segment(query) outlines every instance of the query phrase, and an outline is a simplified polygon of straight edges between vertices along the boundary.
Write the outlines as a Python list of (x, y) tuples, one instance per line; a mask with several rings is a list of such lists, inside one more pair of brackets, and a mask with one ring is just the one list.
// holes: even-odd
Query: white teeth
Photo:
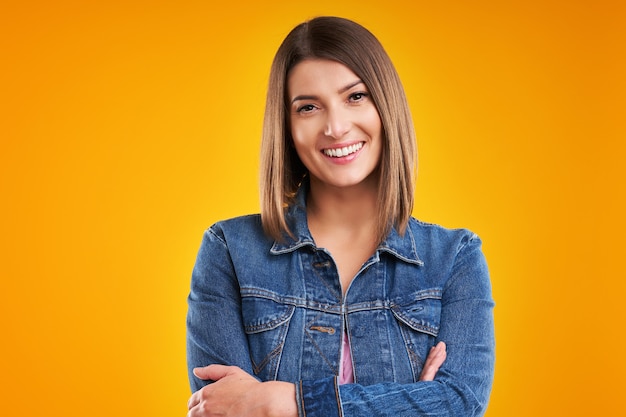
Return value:
[(325, 149), (323, 151), (324, 154), (330, 157), (344, 157), (349, 155), (361, 149), (364, 143), (360, 142), (360, 143), (355, 144), (341, 148)]

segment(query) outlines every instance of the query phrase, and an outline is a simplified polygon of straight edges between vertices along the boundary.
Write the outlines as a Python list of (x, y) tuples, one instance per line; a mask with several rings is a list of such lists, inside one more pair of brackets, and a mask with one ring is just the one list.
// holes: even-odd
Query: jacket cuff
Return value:
[(298, 417), (342, 417), (341, 406), (339, 395), (338, 385), (336, 376), (313, 381), (301, 381), (296, 384), (296, 400), (298, 408)]

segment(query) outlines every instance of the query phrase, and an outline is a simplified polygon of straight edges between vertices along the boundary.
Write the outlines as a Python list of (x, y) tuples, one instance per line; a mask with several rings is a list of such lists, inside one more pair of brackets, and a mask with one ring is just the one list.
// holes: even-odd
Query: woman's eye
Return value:
[(350, 95), (349, 98), (350, 101), (355, 102), (361, 101), (367, 97), (369, 96), (369, 94), (364, 92), (358, 92)]
[(297, 112), (300, 113), (305, 113), (312, 112), (315, 108), (315, 106), (311, 104), (306, 104), (308, 105), (304, 105), (298, 108), (297, 107)]

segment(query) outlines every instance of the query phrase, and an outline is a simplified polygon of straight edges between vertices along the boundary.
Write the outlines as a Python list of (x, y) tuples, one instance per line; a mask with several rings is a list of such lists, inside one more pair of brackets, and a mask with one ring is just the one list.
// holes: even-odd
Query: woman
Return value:
[(488, 275), (479, 237), (466, 230), (449, 230), (411, 218), (414, 183), (415, 139), (409, 110), (400, 80), (384, 49), (370, 32), (350, 20), (322, 16), (295, 27), (283, 41), (272, 64), (263, 132), (261, 172), (262, 215), (245, 216), (217, 223), (205, 233), (192, 276), (187, 325), (188, 366), (193, 393), (188, 403), (189, 416), (421, 416), (479, 416), (485, 413), (492, 383), (494, 360), (493, 305)]

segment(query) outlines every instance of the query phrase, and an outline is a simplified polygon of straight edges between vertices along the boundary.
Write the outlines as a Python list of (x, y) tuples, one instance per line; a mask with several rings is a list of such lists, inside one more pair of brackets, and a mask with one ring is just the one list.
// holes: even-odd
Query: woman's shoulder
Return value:
[(464, 246), (470, 243), (480, 246), (482, 241), (477, 234), (467, 228), (452, 228), (433, 223), (430, 223), (411, 216), (408, 226), (417, 247), (422, 247), (422, 249), (433, 248), (437, 248), (441, 249), (454, 247), (458, 250)]
[(222, 241), (223, 243), (231, 245), (237, 243), (241, 243), (266, 242), (268, 239), (263, 230), (260, 214), (249, 214), (220, 220), (212, 224), (205, 232), (205, 236)]

